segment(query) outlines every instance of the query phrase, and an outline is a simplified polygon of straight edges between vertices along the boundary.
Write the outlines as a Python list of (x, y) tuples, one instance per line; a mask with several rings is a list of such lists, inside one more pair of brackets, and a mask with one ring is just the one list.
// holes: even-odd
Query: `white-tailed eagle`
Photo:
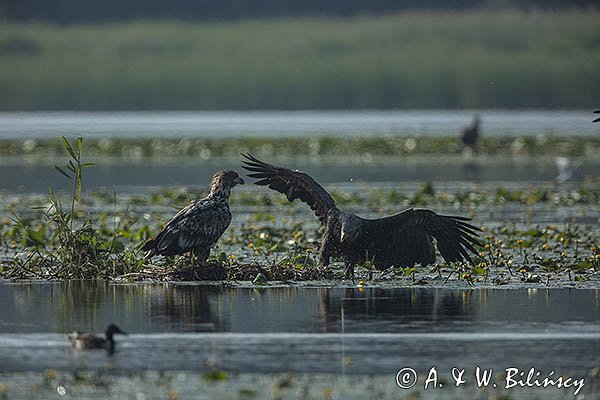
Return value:
[(426, 265), (433, 264), (436, 259), (434, 238), (438, 249), (445, 261), (450, 262), (467, 261), (474, 264), (468, 252), (478, 254), (475, 246), (482, 246), (477, 237), (480, 229), (466, 222), (471, 219), (463, 217), (439, 215), (430, 210), (411, 208), (395, 215), (377, 219), (366, 219), (351, 213), (339, 210), (330, 194), (311, 177), (303, 172), (276, 166), (263, 162), (249, 154), (241, 154), (245, 158), (243, 168), (251, 172), (247, 176), (259, 179), (255, 184), (266, 186), (285, 195), (290, 202), (299, 199), (309, 205), (319, 219), (324, 229), (321, 243), (319, 264), (322, 268), (328, 265), (331, 257), (343, 257), (345, 265), (345, 277), (353, 278), (355, 265), (369, 261), (379, 270), (384, 270), (392, 266), (401, 267), (410, 267), (416, 264)]
[(232, 218), (228, 202), (231, 189), (238, 184), (244, 184), (244, 180), (233, 170), (219, 171), (212, 177), (208, 196), (202, 199), (194, 201), (180, 211), (166, 224), (161, 232), (154, 238), (145, 243), (141, 250), (147, 251), (145, 258), (147, 259), (156, 255), (170, 256), (191, 252), (198, 262), (202, 265), (208, 259), (211, 249), (229, 226)]

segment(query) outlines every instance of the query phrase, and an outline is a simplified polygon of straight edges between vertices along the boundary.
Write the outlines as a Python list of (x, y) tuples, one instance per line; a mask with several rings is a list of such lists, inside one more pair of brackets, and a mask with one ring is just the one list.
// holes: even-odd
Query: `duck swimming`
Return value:
[(68, 338), (75, 349), (80, 350), (101, 349), (105, 349), (111, 352), (114, 350), (115, 343), (113, 336), (115, 334), (119, 334), (128, 335), (119, 328), (116, 324), (112, 323), (107, 328), (105, 332), (106, 339), (89, 333), (76, 331), (68, 335)]

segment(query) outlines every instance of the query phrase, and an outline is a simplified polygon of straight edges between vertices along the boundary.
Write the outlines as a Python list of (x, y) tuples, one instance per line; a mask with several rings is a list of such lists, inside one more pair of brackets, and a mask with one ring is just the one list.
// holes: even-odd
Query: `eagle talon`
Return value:
[(325, 272), (326, 272), (323, 268), (317, 267), (316, 270), (316, 276), (320, 279), (324, 279), (325, 277)]

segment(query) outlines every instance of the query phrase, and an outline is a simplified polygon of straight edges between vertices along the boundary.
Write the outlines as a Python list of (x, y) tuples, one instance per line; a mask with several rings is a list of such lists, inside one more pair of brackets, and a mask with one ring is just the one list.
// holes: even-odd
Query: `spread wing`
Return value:
[[(596, 119), (591, 122), (600, 122), (600, 117)], [(597, 110), (593, 112), (596, 114), (600, 114), (600, 110)]]
[(277, 191), (286, 195), (288, 201), (292, 202), (297, 198), (309, 205), (319, 219), (324, 224), (327, 213), (330, 209), (337, 209), (335, 202), (328, 192), (311, 177), (306, 173), (299, 171), (294, 171), (286, 168), (274, 166), (261, 161), (249, 154), (241, 154), (245, 159), (242, 167), (251, 172), (248, 176), (259, 179), (255, 184), (268, 186), (271, 189)]
[(404, 266), (411, 266), (415, 264), (427, 265), (435, 263), (435, 255), (432, 238), (436, 240), (438, 250), (446, 262), (459, 262), (464, 260), (474, 264), (468, 252), (478, 254), (474, 246), (483, 246), (477, 238), (480, 229), (466, 222), (471, 219), (463, 217), (439, 215), (429, 209), (412, 209), (412, 208), (398, 214), (381, 219), (369, 220), (369, 229), (371, 236), (371, 241), (377, 245), (372, 248), (371, 254), (383, 265), (389, 266), (399, 262)]
[(231, 223), (231, 215), (227, 206), (224, 202), (203, 199), (192, 203), (181, 210), (169, 221), (158, 235), (143, 246), (142, 250), (149, 251), (147, 258), (157, 254), (167, 256), (181, 254), (202, 246), (208, 247), (213, 246)]

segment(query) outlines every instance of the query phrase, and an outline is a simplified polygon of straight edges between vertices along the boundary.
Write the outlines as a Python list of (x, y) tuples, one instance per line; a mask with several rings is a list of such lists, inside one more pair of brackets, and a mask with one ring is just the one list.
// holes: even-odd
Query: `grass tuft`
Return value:
[(112, 276), (124, 273), (139, 266), (141, 262), (137, 260), (135, 254), (130, 251), (116, 252), (115, 248), (117, 227), (111, 240), (102, 240), (96, 233), (92, 219), (89, 217), (78, 220), (78, 211), (75, 206), (80, 202), (83, 182), (82, 170), (94, 163), (82, 163), (83, 139), (79, 136), (74, 147), (66, 138), (62, 137), (63, 144), (70, 157), (65, 168), (55, 166), (56, 171), (73, 181), (73, 189), (70, 200), (70, 209), (64, 209), (60, 198), (50, 191), (48, 199), (50, 205), (42, 209), (42, 225), (38, 230), (32, 229), (26, 220), (14, 213), (14, 222), (17, 228), (25, 234), (25, 241), (30, 246), (30, 250), (17, 255), (8, 262), (3, 271), (4, 278), (13, 279), (28, 278), (59, 279), (108, 279)]

